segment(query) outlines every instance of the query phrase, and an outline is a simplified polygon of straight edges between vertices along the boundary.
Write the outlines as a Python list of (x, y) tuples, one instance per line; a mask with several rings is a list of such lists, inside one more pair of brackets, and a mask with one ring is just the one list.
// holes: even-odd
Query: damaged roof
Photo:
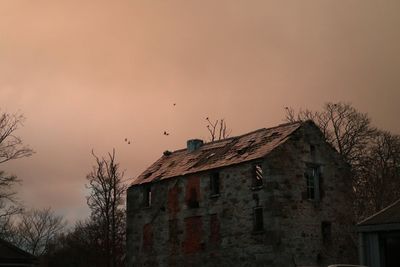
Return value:
[(166, 179), (213, 169), (227, 166), (262, 158), (268, 154), (274, 149), (286, 141), (294, 131), (295, 131), (304, 123), (300, 122), (289, 123), (270, 128), (263, 128), (243, 135), (203, 144), (202, 146), (194, 151), (189, 152), (186, 148), (169, 153), (166, 153), (133, 181), (131, 185), (137, 185)]

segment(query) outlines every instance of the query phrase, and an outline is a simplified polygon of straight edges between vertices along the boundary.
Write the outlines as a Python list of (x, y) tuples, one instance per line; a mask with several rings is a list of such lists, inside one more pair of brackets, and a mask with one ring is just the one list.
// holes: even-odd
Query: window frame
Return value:
[(307, 164), (306, 169), (305, 175), (306, 181), (306, 187), (307, 199), (311, 201), (320, 201), (320, 188), (321, 170), (321, 166), (316, 164)]

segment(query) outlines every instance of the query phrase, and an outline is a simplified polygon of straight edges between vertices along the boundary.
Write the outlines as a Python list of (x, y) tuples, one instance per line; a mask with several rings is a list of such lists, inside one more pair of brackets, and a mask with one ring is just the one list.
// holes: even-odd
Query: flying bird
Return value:
[(130, 141), (128, 141), (128, 144), (130, 144)]
[(169, 135), (169, 132), (168, 134), (165, 130), (163, 134), (167, 136)]
[(173, 106), (176, 106), (176, 103), (173, 103)]
[(128, 141), (126, 137), (125, 140), (126, 143)]

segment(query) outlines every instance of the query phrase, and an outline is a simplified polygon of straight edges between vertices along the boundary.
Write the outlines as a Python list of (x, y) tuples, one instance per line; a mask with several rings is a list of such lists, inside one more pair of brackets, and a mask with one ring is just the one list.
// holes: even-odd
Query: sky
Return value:
[[(398, 119), (400, 92), (400, 1), (352, 0), (345, 1), (311, 0), (294, 1), (242, 0), (197, 1), (191, 0), (112, 1), (98, 0), (0, 0), (0, 107), (2, 112), (21, 113), (27, 118), (17, 133), (37, 152), (33, 156), (3, 164), (0, 168), (19, 177), (23, 182), (18, 188), (20, 200), (28, 207), (51, 207), (71, 222), (86, 218), (89, 213), (86, 203), (85, 178), (95, 163), (90, 150), (101, 156), (115, 148), (118, 161), (127, 181), (137, 176), (162, 155), (163, 150), (175, 150), (185, 147), (187, 138), (208, 138), (205, 118), (217, 119), (224, 118), (233, 135), (238, 135), (260, 128), (274, 126), (283, 122), (284, 107), (319, 109), (328, 101), (342, 101), (350, 103), (360, 111), (369, 114), (375, 126), (400, 134)], [(128, 146), (125, 137), (132, 142)], [(162, 135), (165, 130), (171, 135)]]

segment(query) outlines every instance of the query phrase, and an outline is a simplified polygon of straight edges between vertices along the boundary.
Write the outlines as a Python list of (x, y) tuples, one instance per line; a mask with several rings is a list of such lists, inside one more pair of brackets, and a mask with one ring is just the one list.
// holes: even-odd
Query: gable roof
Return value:
[(378, 212), (362, 221), (357, 225), (359, 226), (373, 225), (388, 224), (399, 224), (400, 222), (400, 199), (395, 202), (387, 207)]
[(206, 143), (198, 149), (190, 153), (186, 148), (172, 152), (169, 154), (165, 154), (134, 180), (131, 185), (137, 185), (171, 178), (227, 166), (262, 158), (268, 154), (274, 149), (286, 141), (290, 135), (307, 122), (297, 122), (293, 123), (289, 123), (270, 128), (263, 128), (243, 135), (212, 142)]

